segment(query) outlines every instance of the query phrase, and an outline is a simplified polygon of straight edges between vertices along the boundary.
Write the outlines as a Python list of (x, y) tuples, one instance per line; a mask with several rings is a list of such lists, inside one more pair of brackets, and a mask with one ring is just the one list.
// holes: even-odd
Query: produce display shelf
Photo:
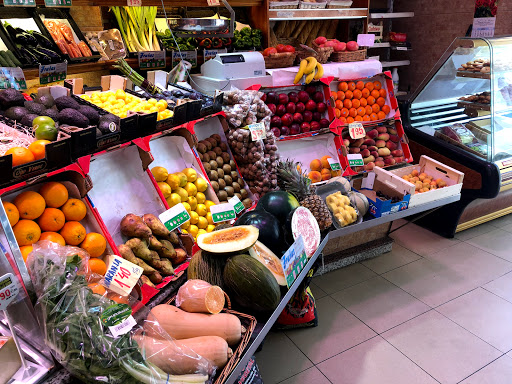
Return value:
[(381, 62), (383, 68), (384, 67), (392, 67), (405, 66), (410, 65), (410, 60), (400, 60), (398, 61), (385, 61)]
[(362, 19), (367, 17), (369, 11), (365, 8), (348, 8), (344, 9), (273, 9), (268, 11), (268, 16), (270, 21), (289, 20), (315, 20), (352, 19)]
[(384, 19), (403, 18), (409, 18), (414, 17), (414, 12), (391, 12), (389, 13), (370, 13), (370, 18), (373, 19)]
[[(128, 2), (120, 0), (111, 0), (107, 2), (99, 0), (73, 0), (72, 6), (126, 6)], [(205, 7), (209, 6), (206, 0), (195, 0), (183, 1), (185, 0), (172, 1), (164, 0), (164, 5), (169, 8), (186, 6), (187, 7)], [(230, 0), (229, 5), (236, 7), (256, 7), (263, 6), (263, 1), (259, 0)], [(162, 6), (162, 0), (144, 0), (143, 6)], [(45, 2), (42, 0), (36, 0), (36, 6), (44, 6)]]
[(375, 44), (371, 47), (368, 48), (386, 48), (391, 46), (389, 42), (382, 42), (380, 43), (373, 43)]
[(492, 74), (488, 73), (476, 72), (464, 71), (457, 71), (456, 74), (457, 77), (478, 78), (476, 79), (490, 79)]

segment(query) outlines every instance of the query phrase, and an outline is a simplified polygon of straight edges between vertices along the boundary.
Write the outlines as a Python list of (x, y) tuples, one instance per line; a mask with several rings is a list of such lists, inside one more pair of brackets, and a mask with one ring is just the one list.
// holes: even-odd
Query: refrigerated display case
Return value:
[(465, 173), (464, 182), (460, 201), (449, 205), (419, 220), (420, 224), (447, 237), (453, 237), (456, 232), (512, 212), (512, 36), (491, 38), (457, 38), (451, 45), (408, 101), (401, 105), (404, 126), (413, 156), (427, 155)]

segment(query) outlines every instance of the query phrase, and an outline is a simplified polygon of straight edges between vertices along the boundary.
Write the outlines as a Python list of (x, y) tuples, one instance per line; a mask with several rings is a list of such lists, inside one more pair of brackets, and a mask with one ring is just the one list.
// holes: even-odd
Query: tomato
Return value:
[(278, 44), (276, 47), (278, 53), (286, 52), (285, 51), (285, 45), (283, 44)]
[(263, 52), (263, 56), (271, 56), (269, 55), (274, 54), (278, 52), (275, 47), (268, 47), (270, 48), (266, 48)]
[(294, 47), (290, 45), (286, 45), (284, 49), (284, 52), (289, 52), (293, 53), (295, 52), (295, 48)]

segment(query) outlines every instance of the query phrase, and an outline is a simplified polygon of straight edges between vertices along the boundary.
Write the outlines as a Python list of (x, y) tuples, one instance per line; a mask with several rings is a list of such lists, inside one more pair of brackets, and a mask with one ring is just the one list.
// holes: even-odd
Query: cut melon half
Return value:
[(280, 286), (287, 286), (286, 280), (281, 262), (279, 258), (267, 247), (261, 242), (257, 241), (249, 251), (250, 255), (254, 258), (260, 262), (270, 271), (277, 281)]
[(248, 249), (254, 245), (258, 239), (259, 235), (259, 229), (250, 225), (242, 225), (202, 234), (198, 236), (197, 243), (200, 248), (205, 251), (218, 254), (231, 254), (244, 251)]

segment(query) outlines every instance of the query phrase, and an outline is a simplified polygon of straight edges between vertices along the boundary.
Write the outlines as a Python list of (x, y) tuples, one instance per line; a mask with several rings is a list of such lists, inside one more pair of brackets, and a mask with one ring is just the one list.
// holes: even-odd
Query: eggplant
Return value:
[(19, 44), (26, 45), (34, 47), (37, 46), (38, 43), (36, 38), (28, 33), (24, 32), (22, 33), (17, 33), (16, 35), (15, 42)]
[(44, 53), (39, 51), (39, 49), (31, 47), (29, 47), (28, 50), (34, 54), (37, 58), (38, 62), (41, 64), (51, 64), (53, 61), (53, 59), (48, 55)]
[(19, 51), (22, 56), (26, 61), (28, 65), (34, 65), (38, 63), (39, 61), (36, 55), (30, 51), (25, 47), (21, 46), (20, 48), (19, 46)]
[(42, 48), (53, 49), (54, 47), (52, 41), (42, 34), (36, 31), (30, 31), (30, 34), (35, 37), (38, 43)]
[(44, 48), (40, 46), (39, 46), (32, 50), (35, 50), (50, 57), (52, 59), (52, 63), (56, 63), (61, 62), (63, 61), (62, 57), (56, 52), (50, 49)]
[(10, 24), (6, 23), (5, 22), (4, 26), (9, 34), (9, 35), (13, 41), (14, 39), (15, 41), (17, 33), (15, 29)]

